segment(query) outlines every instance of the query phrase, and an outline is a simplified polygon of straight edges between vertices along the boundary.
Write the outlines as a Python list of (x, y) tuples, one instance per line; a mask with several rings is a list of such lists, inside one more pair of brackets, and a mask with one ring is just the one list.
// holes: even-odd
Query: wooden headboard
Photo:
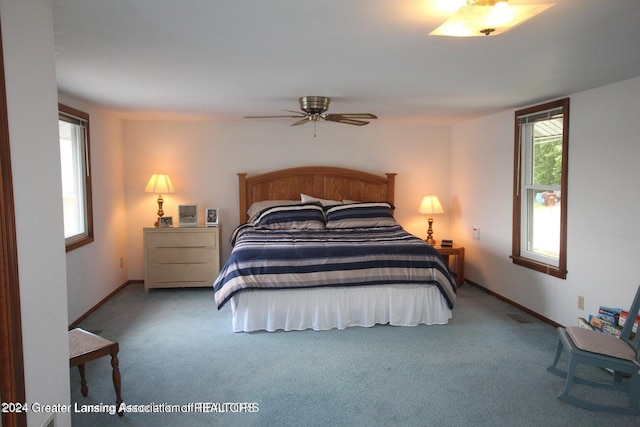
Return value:
[(312, 166), (279, 170), (248, 177), (246, 173), (238, 173), (239, 181), (239, 208), (240, 224), (245, 223), (248, 219), (246, 212), (253, 202), (267, 200), (299, 200), (302, 193), (318, 198), (336, 200), (377, 201), (383, 201), (394, 203), (394, 197), (395, 173), (386, 173), (384, 177), (356, 170), (334, 167)]

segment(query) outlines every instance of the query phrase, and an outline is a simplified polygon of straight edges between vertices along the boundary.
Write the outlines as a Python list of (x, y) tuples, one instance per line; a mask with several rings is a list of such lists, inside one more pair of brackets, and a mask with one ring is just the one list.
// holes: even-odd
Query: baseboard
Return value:
[(111, 298), (127, 286), (134, 283), (142, 283), (142, 280), (129, 280), (124, 283), (117, 288), (100, 301), (94, 306), (73, 322), (69, 325), (68, 329), (70, 330), (75, 328), (90, 315)]
[(546, 323), (554, 327), (561, 327), (561, 325), (521, 305), (515, 302), (508, 299), (503, 296), (488, 289), (476, 283), (465, 278), (465, 283), (473, 286), (515, 307)]

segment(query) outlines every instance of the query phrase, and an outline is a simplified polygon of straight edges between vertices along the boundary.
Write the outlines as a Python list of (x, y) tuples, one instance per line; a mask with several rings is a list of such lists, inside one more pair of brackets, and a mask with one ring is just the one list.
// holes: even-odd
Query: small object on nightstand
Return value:
[(453, 245), (453, 240), (447, 239), (443, 239), (441, 242), (441, 246), (444, 247), (452, 247)]

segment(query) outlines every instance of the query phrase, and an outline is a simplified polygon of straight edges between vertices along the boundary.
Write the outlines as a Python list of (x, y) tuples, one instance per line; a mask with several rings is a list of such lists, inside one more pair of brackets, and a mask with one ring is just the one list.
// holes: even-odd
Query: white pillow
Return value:
[(342, 203), (341, 201), (335, 200), (317, 198), (309, 195), (303, 194), (301, 192), (301, 201), (304, 203), (314, 202), (318, 202), (320, 203), (324, 206), (330, 206), (341, 205)]

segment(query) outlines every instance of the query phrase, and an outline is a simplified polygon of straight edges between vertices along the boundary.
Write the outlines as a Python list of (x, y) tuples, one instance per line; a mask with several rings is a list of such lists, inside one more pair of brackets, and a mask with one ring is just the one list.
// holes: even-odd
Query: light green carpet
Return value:
[[(250, 403), (257, 412), (202, 413), (192, 409), (185, 413), (127, 413), (123, 418), (105, 413), (71, 415), (74, 426), (539, 426), (623, 426), (640, 425), (640, 418), (592, 412), (575, 408), (557, 400), (555, 396), (562, 388), (563, 380), (545, 371), (553, 359), (557, 336), (554, 328), (468, 285), (461, 288), (453, 319), (445, 326), (351, 328), (347, 330), (239, 333), (231, 333), (229, 306), (220, 311), (215, 308), (211, 289), (155, 290), (145, 295), (141, 283), (128, 286), (89, 317), (79, 326), (119, 342), (123, 397), (127, 405), (183, 405), (201, 403)], [(86, 364), (89, 396), (81, 397), (78, 369), (71, 369), (72, 402), (81, 405), (113, 404), (115, 400), (109, 357)]]

